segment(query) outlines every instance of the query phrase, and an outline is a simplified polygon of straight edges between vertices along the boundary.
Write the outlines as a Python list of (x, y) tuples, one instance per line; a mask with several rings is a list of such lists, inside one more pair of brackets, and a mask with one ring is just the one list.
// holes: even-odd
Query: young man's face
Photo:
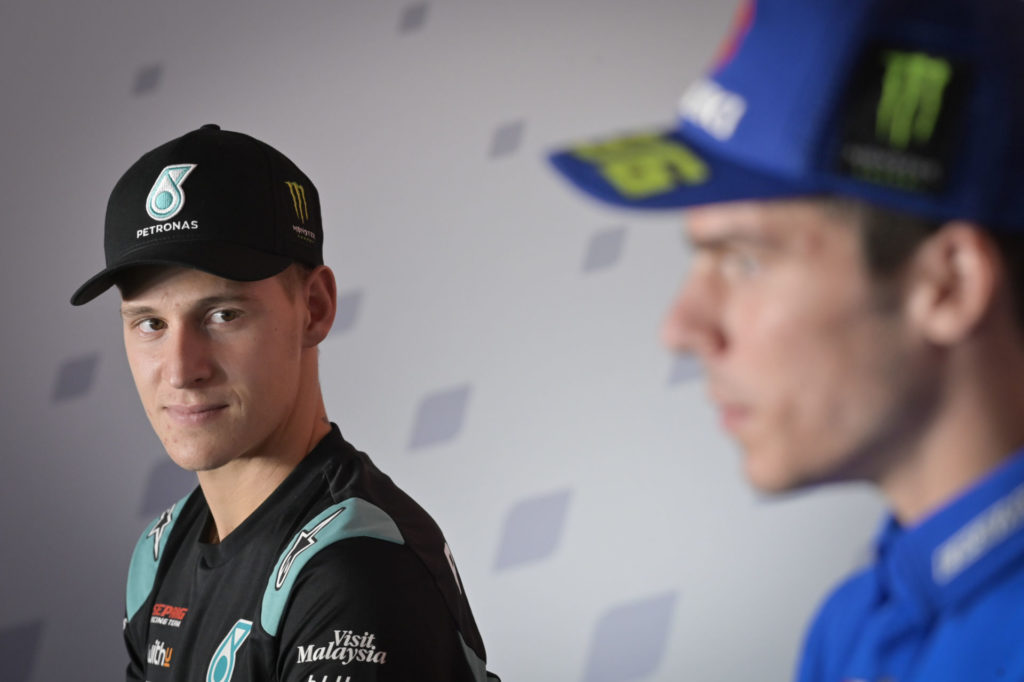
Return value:
[(125, 345), (129, 364), (144, 408), (153, 427), (172, 459), (185, 469), (201, 471), (214, 469), (241, 457), (265, 456), (289, 423), (299, 392), (304, 307), (284, 290), (280, 277), (254, 282), (234, 282), (186, 267), (143, 268), (123, 289), (122, 312)]
[(709, 391), (726, 429), (742, 445), (746, 474), (757, 488), (771, 493), (831, 480), (879, 479), (897, 454), (929, 391), (929, 354), (906, 324), (898, 302), (883, 310), (864, 264), (857, 226), (823, 209), (821, 203), (810, 200), (732, 202), (695, 208), (688, 213), (688, 234), (695, 250), (691, 272), (665, 320), (662, 338), (671, 349), (696, 353), (704, 364)]

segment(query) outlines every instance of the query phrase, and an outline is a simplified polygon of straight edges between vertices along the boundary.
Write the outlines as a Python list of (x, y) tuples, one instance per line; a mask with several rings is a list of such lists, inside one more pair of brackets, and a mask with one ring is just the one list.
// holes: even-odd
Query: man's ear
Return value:
[(303, 292), (307, 315), (304, 333), (304, 346), (309, 347), (317, 346), (328, 334), (332, 326), (336, 313), (337, 295), (335, 278), (332, 271), (329, 267), (321, 265), (316, 267), (309, 275), (304, 283)]
[(950, 346), (968, 337), (979, 327), (995, 305), (998, 293), (1006, 278), (1005, 267), (994, 241), (978, 224), (957, 220), (948, 222), (918, 247), (908, 267), (904, 288), (908, 319), (927, 341), (940, 346)]

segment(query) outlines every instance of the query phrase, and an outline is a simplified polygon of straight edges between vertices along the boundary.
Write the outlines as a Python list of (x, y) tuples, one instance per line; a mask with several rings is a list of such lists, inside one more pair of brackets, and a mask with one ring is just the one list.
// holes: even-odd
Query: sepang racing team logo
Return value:
[(356, 635), (352, 630), (334, 630), (333, 639), (325, 643), (301, 645), (297, 647), (297, 664), (324, 661), (336, 661), (343, 666), (355, 662), (361, 662), (382, 665), (386, 664), (387, 652), (377, 648), (375, 641), (375, 634), (366, 631), (361, 635)]
[(249, 635), (252, 629), (252, 621), (240, 619), (235, 624), (227, 635), (218, 646), (209, 664), (206, 677), (206, 682), (229, 682), (234, 674), (237, 653)]
[(146, 209), (149, 216), (155, 220), (168, 220), (177, 214), (184, 207), (185, 197), (182, 185), (190, 173), (196, 168), (197, 164), (174, 164), (164, 168), (148, 194), (146, 202)]
[(185, 607), (179, 607), (161, 603), (155, 603), (150, 619), (150, 624), (167, 626), (179, 629), (189, 609)]

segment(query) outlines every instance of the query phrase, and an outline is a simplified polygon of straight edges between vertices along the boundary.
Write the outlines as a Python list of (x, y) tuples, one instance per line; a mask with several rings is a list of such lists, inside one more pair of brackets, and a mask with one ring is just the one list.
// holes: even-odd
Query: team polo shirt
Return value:
[(428, 682), (484, 682), (495, 678), (486, 672), (484, 647), (450, 549), (433, 519), (373, 464), (369, 457), (346, 442), (333, 424), (330, 432), (256, 511), (218, 544), (204, 542), (213, 520), (199, 487), (152, 522), (142, 534), (132, 558), (126, 594), (125, 638), (129, 657), (127, 680), (155, 682)]
[(903, 528), (890, 517), (879, 536), (875, 563), (841, 585), (826, 602), (809, 632), (798, 674), (798, 682), (1013, 682), (1024, 680), (1024, 450), (1016, 454), (958, 498), (912, 528)]

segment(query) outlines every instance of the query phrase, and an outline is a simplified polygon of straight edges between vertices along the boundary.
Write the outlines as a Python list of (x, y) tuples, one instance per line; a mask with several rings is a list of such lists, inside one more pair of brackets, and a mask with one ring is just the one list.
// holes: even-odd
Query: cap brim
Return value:
[(585, 193), (612, 205), (638, 209), (667, 209), (733, 200), (792, 196), (814, 192), (807, 184), (794, 179), (782, 179), (717, 158), (687, 140), (674, 130), (633, 134), (601, 141), (582, 144), (552, 153), (549, 158), (554, 167)]
[(193, 241), (174, 244), (158, 244), (152, 249), (140, 249), (131, 253), (122, 261), (109, 266), (86, 282), (71, 296), (70, 303), (75, 306), (87, 303), (114, 285), (125, 271), (138, 266), (154, 266), (165, 265), (189, 267), (235, 281), (255, 281), (271, 277), (281, 272), (294, 261), (286, 257), (270, 254), (232, 244), (222, 244), (214, 242), (202, 243)]

